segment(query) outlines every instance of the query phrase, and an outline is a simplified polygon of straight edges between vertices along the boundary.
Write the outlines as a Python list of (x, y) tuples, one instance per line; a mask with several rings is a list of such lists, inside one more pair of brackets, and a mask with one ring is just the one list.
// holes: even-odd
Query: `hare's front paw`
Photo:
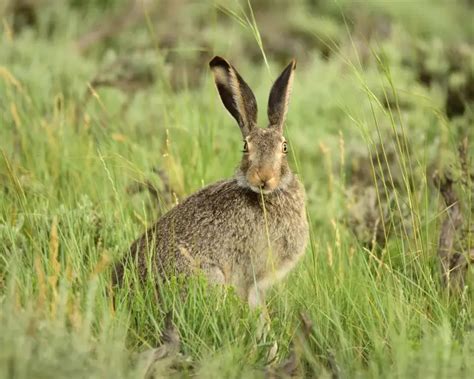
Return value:
[(265, 305), (265, 294), (263, 290), (261, 289), (255, 284), (250, 288), (247, 299), (250, 308), (253, 309), (260, 307)]

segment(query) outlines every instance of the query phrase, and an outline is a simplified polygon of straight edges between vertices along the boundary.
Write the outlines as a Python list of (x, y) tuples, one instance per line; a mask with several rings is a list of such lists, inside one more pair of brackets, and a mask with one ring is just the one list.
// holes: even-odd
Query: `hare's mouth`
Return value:
[(240, 174), (236, 174), (237, 184), (241, 187), (249, 189), (258, 194), (262, 193), (266, 195), (266, 194), (270, 194), (274, 192), (279, 189), (279, 185), (273, 188), (268, 188), (256, 186), (248, 182), (244, 175)]
[(264, 187), (258, 187), (248, 184), (248, 188), (249, 188), (253, 191), (259, 194), (261, 193), (265, 194), (269, 194), (273, 192), (279, 188), (277, 187), (269, 189), (265, 189)]
[(237, 180), (237, 184), (241, 187), (249, 189), (256, 193), (261, 194), (261, 193), (265, 194), (269, 194), (273, 192), (278, 189), (278, 183), (276, 186), (273, 182), (273, 185), (262, 185), (260, 186), (250, 182), (247, 177), (241, 170), (237, 170), (236, 174), (235, 176)]
[(258, 194), (263, 194), (265, 195), (270, 194), (282, 189), (285, 189), (288, 183), (291, 178), (289, 177), (282, 177), (277, 181), (268, 182), (266, 185), (259, 185), (248, 180), (247, 176), (239, 169), (238, 169), (235, 175), (236, 181), (237, 179), (237, 184), (241, 187), (249, 189)]

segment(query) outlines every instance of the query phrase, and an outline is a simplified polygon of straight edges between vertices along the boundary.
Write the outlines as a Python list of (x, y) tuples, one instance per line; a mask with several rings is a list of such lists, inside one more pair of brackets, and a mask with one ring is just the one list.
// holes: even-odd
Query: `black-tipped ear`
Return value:
[(244, 137), (248, 135), (257, 122), (257, 105), (255, 97), (252, 91), (232, 65), (223, 58), (216, 56), (208, 63), (213, 73), (215, 82), (222, 101), (226, 108), (237, 121)]
[(296, 67), (296, 61), (294, 58), (280, 75), (274, 83), (270, 92), (268, 104), (268, 109), (269, 127), (276, 128), (282, 130), (288, 109), (289, 100), (291, 93), (294, 74), (294, 71)]

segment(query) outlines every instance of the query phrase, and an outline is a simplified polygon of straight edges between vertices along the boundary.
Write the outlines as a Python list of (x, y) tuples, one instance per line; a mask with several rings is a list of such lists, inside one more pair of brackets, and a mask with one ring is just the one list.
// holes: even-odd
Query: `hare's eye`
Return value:
[(282, 147), (283, 154), (284, 153), (286, 154), (288, 151), (288, 147), (287, 142), (283, 142)]
[(248, 152), (248, 145), (247, 141), (244, 141), (243, 144), (243, 152)]

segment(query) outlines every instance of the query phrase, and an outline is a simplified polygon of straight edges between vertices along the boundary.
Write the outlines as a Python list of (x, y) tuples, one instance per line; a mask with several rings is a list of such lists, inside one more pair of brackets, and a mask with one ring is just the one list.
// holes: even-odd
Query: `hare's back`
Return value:
[(256, 230), (263, 225), (263, 212), (259, 204), (258, 194), (248, 189), (239, 186), (236, 180), (227, 180), (215, 183), (202, 189), (189, 197), (162, 217), (154, 226), (151, 231), (156, 245), (156, 251), (162, 259), (169, 255), (175, 256), (177, 254), (186, 256), (188, 254), (192, 257), (201, 256), (210, 258), (216, 254), (254, 244), (256, 239), (263, 231)]

